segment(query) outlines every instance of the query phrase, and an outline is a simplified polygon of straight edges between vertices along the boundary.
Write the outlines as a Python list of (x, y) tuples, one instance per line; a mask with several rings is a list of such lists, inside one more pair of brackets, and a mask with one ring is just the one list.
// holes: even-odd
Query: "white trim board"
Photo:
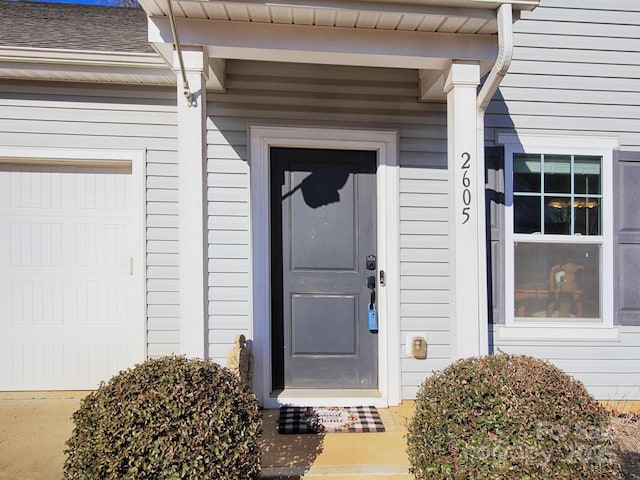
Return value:
[[(508, 269), (514, 265), (514, 255), (512, 247), (519, 238), (531, 243), (538, 242), (566, 241), (569, 237), (565, 236), (514, 234), (513, 229), (513, 216), (511, 207), (507, 206), (504, 213), (505, 243), (505, 325), (498, 330), (499, 339), (551, 339), (566, 338), (568, 329), (575, 329), (574, 336), (578, 338), (610, 340), (618, 337), (618, 333), (613, 324), (614, 313), (613, 268), (614, 249), (613, 204), (613, 150), (619, 147), (618, 139), (613, 137), (594, 136), (517, 134), (509, 132), (496, 132), (496, 143), (505, 147), (505, 197), (509, 200), (513, 198), (512, 160), (515, 153), (586, 155), (602, 156), (602, 167), (603, 197), (606, 201), (603, 211), (603, 233), (596, 239), (602, 245), (601, 268), (602, 285), (601, 298), (602, 321), (597, 324), (577, 320), (570, 322), (541, 322), (514, 319), (514, 299), (510, 292), (514, 292), (514, 273)], [(570, 236), (571, 243), (591, 243), (595, 241), (590, 236)], [(546, 329), (557, 330), (556, 332), (542, 332)]]
[[(349, 405), (369, 404), (381, 407), (400, 404), (401, 399), (399, 285), (399, 201), (398, 134), (394, 130), (363, 130), (266, 126), (249, 126), (250, 147), (251, 225), (252, 284), (251, 303), (253, 350), (257, 366), (254, 377), (254, 389), (264, 408), (274, 408), (284, 403), (315, 406), (332, 404)], [(385, 271), (386, 286), (378, 288), (380, 328), (379, 335), (379, 394), (368, 397), (339, 395), (308, 398), (287, 394), (286, 399), (271, 395), (270, 314), (271, 310), (270, 267), (269, 149), (273, 146), (309, 148), (330, 148), (372, 150), (378, 153), (377, 183), (378, 259), (378, 268)]]

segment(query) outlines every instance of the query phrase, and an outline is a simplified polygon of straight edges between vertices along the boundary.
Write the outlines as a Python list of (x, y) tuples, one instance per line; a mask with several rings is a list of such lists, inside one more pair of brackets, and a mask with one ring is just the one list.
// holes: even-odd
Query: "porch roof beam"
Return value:
[[(328, 64), (440, 70), (446, 68), (452, 58), (463, 60), (475, 60), (488, 67), (493, 64), (497, 54), (497, 43), (495, 35), (391, 31), (372, 29), (355, 29), (315, 26), (177, 18), (177, 24), (183, 45), (207, 45), (210, 57), (219, 58)], [(170, 22), (167, 17), (149, 17), (149, 40), (157, 46), (159, 52), (163, 52), (161, 45), (172, 42)]]

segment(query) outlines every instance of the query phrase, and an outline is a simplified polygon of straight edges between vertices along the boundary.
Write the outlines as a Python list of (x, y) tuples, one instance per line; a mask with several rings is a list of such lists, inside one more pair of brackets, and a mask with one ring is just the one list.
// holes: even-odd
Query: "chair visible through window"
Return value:
[(552, 267), (549, 278), (549, 303), (547, 307), (547, 317), (558, 317), (562, 318), (577, 317), (582, 317), (582, 298), (583, 290), (580, 283), (580, 272), (584, 271), (584, 266), (573, 263), (567, 263), (563, 264), (557, 264)]

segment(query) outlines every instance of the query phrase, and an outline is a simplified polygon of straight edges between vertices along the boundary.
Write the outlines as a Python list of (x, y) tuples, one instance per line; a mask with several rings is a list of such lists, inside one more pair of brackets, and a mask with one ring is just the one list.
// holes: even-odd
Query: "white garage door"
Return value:
[(140, 358), (140, 329), (144, 328), (143, 320), (135, 311), (138, 300), (133, 269), (134, 235), (131, 167), (42, 166), (0, 164), (0, 390), (91, 389)]

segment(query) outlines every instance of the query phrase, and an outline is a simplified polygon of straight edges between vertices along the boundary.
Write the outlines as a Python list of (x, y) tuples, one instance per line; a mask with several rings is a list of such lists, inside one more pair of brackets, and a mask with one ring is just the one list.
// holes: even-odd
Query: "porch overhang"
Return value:
[[(233, 59), (414, 69), (420, 71), (420, 100), (445, 101), (444, 87), (445, 75), (452, 61), (478, 61), (481, 74), (488, 72), (496, 60), (498, 53), (498, 33), (497, 7), (509, 3), (517, 16), (519, 11), (534, 9), (540, 0), (467, 0), (373, 1), (294, 0), (281, 3), (253, 0), (195, 1), (171, 0), (180, 44), (185, 47), (201, 47), (209, 60), (207, 90), (224, 91), (224, 63), (226, 59)], [(170, 66), (174, 64), (174, 43), (167, 0), (139, 0), (148, 15), (148, 40)]]

